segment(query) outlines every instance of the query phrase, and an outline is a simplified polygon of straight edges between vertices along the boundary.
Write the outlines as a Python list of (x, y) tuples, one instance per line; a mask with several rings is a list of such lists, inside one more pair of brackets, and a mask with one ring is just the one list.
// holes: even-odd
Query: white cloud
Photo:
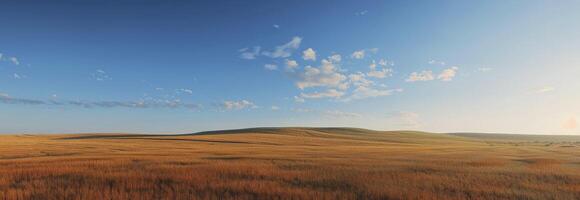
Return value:
[(62, 106), (73, 106), (85, 108), (137, 108), (141, 109), (150, 108), (169, 108), (176, 109), (180, 108), (189, 109), (200, 109), (202, 105), (181, 102), (180, 100), (164, 101), (97, 101), (82, 101), (74, 100), (76, 101), (59, 100), (55, 99), (55, 95), (51, 100), (26, 99), (24, 98), (15, 98), (5, 94), (0, 94), (0, 103), (9, 104), (34, 105)]
[(3, 58), (3, 55), (4, 54), (0, 53), (0, 62)]
[(347, 77), (337, 71), (337, 69), (335, 65), (329, 61), (322, 59), (322, 64), (319, 68), (309, 66), (305, 67), (303, 72), (296, 74), (298, 80), (296, 84), (298, 88), (303, 89), (310, 87), (339, 87), (346, 78)]
[(533, 93), (538, 94), (546, 93), (551, 92), (555, 90), (555, 88), (550, 86), (543, 86), (545, 87), (538, 88), (533, 91)]
[(280, 109), (278, 106), (271, 106), (271, 110), (276, 111)]
[(314, 111), (310, 109), (300, 108), (293, 108), (292, 111), (294, 112), (305, 113), (309, 113)]
[(356, 51), (351, 54), (351, 58), (358, 59), (363, 59), (365, 56), (365, 50), (360, 50)]
[(302, 58), (305, 60), (312, 60), (312, 61), (316, 60), (316, 52), (311, 48), (309, 48), (304, 51), (303, 50), (303, 54)]
[(447, 64), (443, 61), (442, 61), (431, 59), (428, 63), (432, 65), (439, 65), (444, 66)]
[(256, 59), (256, 57), (260, 54), (261, 48), (260, 46), (255, 46), (251, 52), (249, 48), (240, 49), (239, 52), (241, 52), (240, 57), (240, 58), (250, 60)]
[(380, 59), (378, 63), (381, 66), (385, 67), (389, 66), (393, 66), (395, 65), (393, 61), (391, 61), (384, 59)]
[[(431, 81), (436, 79), (432, 71), (428, 70), (423, 70), (425, 71), (411, 73), (409, 77), (406, 80), (406, 82), (427, 81)], [(449, 68), (442, 71), (436, 78), (442, 81), (452, 81), (455, 76), (457, 75), (458, 67), (453, 66)]]
[(273, 24), (273, 26), (275, 29), (279, 29), (281, 27), (277, 24)]
[(369, 87), (373, 85), (374, 83), (373, 81), (366, 79), (365, 74), (364, 74), (360, 72), (356, 72), (358, 73), (351, 74), (347, 77), (349, 77), (350, 84), (351, 83), (356, 86), (360, 86)]
[(112, 78), (103, 70), (99, 69), (95, 71), (92, 75), (93, 79), (99, 81), (103, 81), (112, 80)]
[(26, 76), (15, 73), (14, 72), (13, 77), (16, 79), (21, 79), (26, 78)]
[(19, 58), (14, 57), (10, 57), (9, 60), (11, 62), (15, 65), (20, 65), (20, 63), (18, 59)]
[(356, 12), (355, 15), (358, 16), (363, 16), (367, 14), (368, 12), (368, 10), (361, 10), (363, 11)]
[(370, 71), (366, 74), (370, 77), (379, 78), (385, 78), (389, 76), (392, 76), (393, 70), (389, 68), (384, 67), (388, 65), (388, 64), (386, 60), (380, 60), (379, 63), (380, 67), (381, 65), (381, 69), (377, 70), (377, 65), (373, 59), (373, 62), (369, 65)]
[(345, 93), (341, 91), (339, 91), (335, 89), (330, 89), (324, 92), (303, 93), (301, 93), (300, 97), (304, 99), (309, 99), (328, 98), (338, 98), (342, 97)]
[(176, 92), (179, 93), (183, 93), (191, 95), (193, 94), (193, 91), (191, 89), (187, 89), (183, 88), (181, 89), (177, 89)]
[(294, 37), (291, 41), (285, 44), (276, 47), (273, 52), (265, 51), (261, 54), (272, 58), (284, 58), (289, 57), (292, 55), (292, 51), (299, 48), (300, 44), (301, 44), (302, 38), (300, 37)]
[(352, 95), (347, 98), (344, 99), (344, 101), (348, 101), (362, 99), (374, 97), (387, 96), (391, 95), (396, 92), (401, 92), (404, 90), (400, 89), (377, 89), (365, 86), (359, 86), (353, 91)]
[(442, 73), (438, 75), (438, 79), (442, 80), (443, 81), (452, 81), (453, 79), (456, 75), (459, 68), (454, 66), (454, 67), (449, 68), (444, 70)]
[(277, 65), (273, 64), (265, 64), (264, 67), (265, 69), (270, 70), (277, 70)]
[(305, 99), (301, 97), (297, 96), (294, 96), (294, 101), (298, 103), (304, 103), (305, 101)]
[(334, 54), (330, 56), (329, 55), (328, 59), (330, 62), (337, 63), (341, 62), (342, 58), (343, 57), (339, 54)]
[(432, 72), (433, 71), (423, 71), (419, 72), (415, 72), (411, 73), (411, 75), (405, 80), (408, 82), (425, 81), (429, 81), (434, 80), (434, 76)]
[(286, 69), (289, 71), (294, 71), (298, 66), (298, 65), (297, 61), (288, 59), (286, 61)]
[(362, 115), (357, 113), (346, 112), (335, 110), (329, 110), (331, 111), (327, 111), (323, 112), (324, 115), (332, 117), (341, 118), (358, 118), (362, 117)]
[(238, 101), (225, 101), (220, 104), (219, 103), (219, 107), (225, 110), (239, 110), (244, 109), (257, 108), (257, 106), (253, 103), (247, 100), (242, 100)]
[(571, 117), (565, 121), (562, 125), (563, 128), (569, 130), (573, 130), (577, 128), (578, 127), (578, 123), (577, 118), (573, 116), (574, 117)]

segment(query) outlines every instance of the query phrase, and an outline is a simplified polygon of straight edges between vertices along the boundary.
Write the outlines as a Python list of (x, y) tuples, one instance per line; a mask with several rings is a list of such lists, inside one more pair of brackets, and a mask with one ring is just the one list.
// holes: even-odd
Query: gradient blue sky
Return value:
[(541, 134), (577, 134), (580, 106), (580, 1), (354, 1), (120, 1), (13, 1), (0, 3), (0, 133), (119, 132), (176, 133), (261, 126), (350, 126), (383, 130), (409, 129), (439, 132), (467, 131)]

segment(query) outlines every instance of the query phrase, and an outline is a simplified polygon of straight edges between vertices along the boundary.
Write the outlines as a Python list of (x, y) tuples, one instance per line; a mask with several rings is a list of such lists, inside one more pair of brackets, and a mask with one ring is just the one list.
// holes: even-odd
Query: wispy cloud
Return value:
[(292, 40), (285, 44), (278, 46), (272, 51), (265, 51), (261, 54), (272, 58), (286, 58), (291, 56), (293, 50), (298, 49), (302, 41), (302, 37), (293, 37)]
[(362, 115), (357, 113), (347, 112), (340, 111), (336, 110), (331, 110), (327, 111), (324, 111), (323, 114), (330, 117), (339, 118), (358, 118), (362, 117)]
[(241, 49), (238, 51), (242, 54), (240, 54), (240, 58), (250, 60), (256, 59), (257, 56), (260, 55), (261, 48), (260, 46), (256, 46), (252, 48), (254, 49), (246, 48)]
[(53, 98), (49, 100), (32, 99), (12, 97), (6, 94), (0, 94), (0, 103), (9, 104), (36, 105), (61, 106), (73, 106), (87, 108), (177, 108), (192, 109), (196, 110), (201, 108), (200, 104), (185, 103), (178, 100), (170, 101), (93, 101), (71, 100), (58, 100)]
[(229, 101), (224, 101), (220, 103), (217, 105), (220, 109), (225, 110), (240, 110), (244, 109), (257, 108), (257, 107), (254, 103), (247, 100), (241, 100), (237, 101), (235, 100), (231, 100)]
[(103, 81), (112, 80), (112, 79), (104, 70), (100, 69), (97, 70), (91, 75), (93, 79), (99, 81)]
[(382, 89), (374, 88), (366, 86), (359, 86), (355, 89), (354, 89), (351, 95), (343, 100), (344, 101), (349, 101), (368, 98), (376, 97), (387, 96), (391, 95), (397, 92), (403, 92), (403, 89)]
[(408, 82), (427, 81), (430, 81), (435, 79), (435, 78), (432, 71), (426, 70), (419, 72), (412, 72), (408, 78), (405, 80)]
[(342, 97), (345, 93), (346, 92), (339, 91), (335, 89), (329, 89), (329, 90), (322, 92), (303, 93), (299, 96), (305, 99), (309, 99), (328, 98), (338, 98)]
[(356, 12), (355, 11), (355, 15), (358, 16), (363, 16), (367, 14), (368, 12), (368, 10), (364, 10)]
[(278, 66), (274, 64), (265, 64), (264, 67), (265, 69), (270, 70), (277, 70), (278, 68)]
[(438, 79), (444, 81), (449, 81), (453, 80), (453, 79), (456, 75), (459, 68), (454, 66), (454, 67), (449, 68), (444, 70), (443, 71), (442, 73), (438, 75)]
[(183, 88), (179, 89), (176, 89), (176, 93), (181, 94), (186, 94), (193, 95), (193, 91), (190, 89)]
[(533, 94), (541, 94), (551, 92), (557, 89), (551, 86), (545, 86), (543, 87), (537, 88), (532, 91)]
[(438, 60), (437, 60), (432, 59), (428, 61), (428, 64), (434, 65), (438, 65), (445, 66), (446, 64), (446, 62)]
[(424, 70), (420, 72), (412, 72), (406, 80), (406, 82), (428, 81), (431, 81), (436, 79), (443, 81), (452, 81), (457, 74), (458, 69), (460, 68), (454, 66), (447, 69), (444, 69), (436, 78), (435, 76), (431, 70)]
[(26, 76), (21, 74), (15, 73), (13, 74), (13, 78), (18, 79), (22, 79), (26, 78)]
[(280, 27), (280, 25), (276, 24), (271, 25), (274, 27), (272, 28), (279, 29)]
[(15, 65), (20, 65), (20, 60), (19, 62), (18, 58), (14, 57), (10, 57), (9, 60), (11, 62)]
[(15, 104), (34, 105), (42, 105), (47, 103), (41, 100), (30, 99), (22, 98), (18, 98), (12, 97), (7, 94), (0, 93), (0, 103), (9, 104)]

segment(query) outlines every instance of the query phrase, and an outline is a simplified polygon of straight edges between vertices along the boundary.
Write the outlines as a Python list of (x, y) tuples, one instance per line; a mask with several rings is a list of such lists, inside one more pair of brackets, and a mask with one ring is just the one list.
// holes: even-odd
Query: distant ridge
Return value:
[(546, 141), (555, 142), (580, 142), (580, 135), (543, 135), (521, 134), (515, 134), (493, 133), (450, 133), (447, 135), (451, 135), (460, 137), (477, 139), (482, 140), (496, 140), (511, 141), (509, 140), (516, 141), (529, 141), (548, 142)]

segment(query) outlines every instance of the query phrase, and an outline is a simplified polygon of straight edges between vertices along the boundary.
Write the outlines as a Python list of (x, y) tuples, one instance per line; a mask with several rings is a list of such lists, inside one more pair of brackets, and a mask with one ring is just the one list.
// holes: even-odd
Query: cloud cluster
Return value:
[(436, 76), (432, 73), (434, 71), (426, 70), (419, 72), (412, 72), (406, 80), (408, 82), (427, 81), (431, 81), (437, 79), (443, 81), (452, 81), (455, 76), (457, 75), (457, 70), (458, 72), (459, 68), (455, 66), (443, 70), (443, 71)]
[[(318, 65), (312, 64), (301, 67), (295, 59), (288, 58), (294, 50), (298, 49), (302, 41), (301, 37), (294, 37), (291, 41), (282, 45), (278, 46), (272, 51), (261, 52), (255, 47), (253, 52), (246, 48), (241, 50), (243, 58), (252, 59), (259, 54), (273, 58), (284, 58), (285, 73), (292, 78), (296, 87), (301, 90), (299, 95), (294, 96), (294, 102), (302, 103), (309, 99), (332, 99), (342, 101), (348, 101), (374, 97), (387, 96), (397, 92), (402, 92), (402, 89), (392, 89), (388, 88), (383, 84), (378, 84), (373, 80), (384, 79), (393, 75), (393, 70), (394, 62), (385, 59), (373, 60), (366, 72), (350, 72), (340, 66), (343, 64), (343, 58), (339, 53), (333, 53), (329, 56), (325, 58), (320, 56), (313, 48), (303, 49), (301, 57), (305, 62), (310, 61), (316, 61), (320, 60)], [(371, 48), (369, 49), (361, 49), (353, 52), (350, 56), (351, 61), (364, 59), (370, 54), (376, 54), (379, 48)], [(265, 64), (264, 67), (268, 70), (276, 70), (279, 66), (272, 64)], [(448, 74), (441, 78), (449, 79)], [(353, 62), (344, 62), (348, 64), (353, 64)]]
[(303, 89), (313, 87), (326, 87), (337, 88), (347, 79), (346, 76), (340, 73), (334, 63), (331, 62), (323, 58), (321, 66), (318, 67), (306, 66), (303, 71), (298, 72), (293, 75), (297, 79), (296, 84), (297, 87), (303, 90)]
[(378, 88), (376, 83), (368, 79), (368, 77), (382, 79), (392, 75), (392, 69), (385, 67), (390, 65), (386, 61), (382, 60), (379, 62), (380, 70), (376, 63), (371, 64), (369, 73), (356, 72), (348, 74), (338, 66), (342, 58), (337, 53), (327, 58), (321, 60), (321, 66), (317, 67), (306, 66), (303, 71), (299, 71), (295, 73), (296, 85), (299, 89), (304, 90), (308, 88), (314, 88), (323, 89), (323, 92), (317, 91), (309, 93), (302, 92), (300, 96), (294, 98), (298, 102), (304, 102), (305, 99), (310, 99), (331, 98), (343, 101), (349, 101), (374, 97), (387, 96), (397, 92), (402, 92), (402, 89), (390, 89)]
[(394, 63), (383, 59), (380, 59), (378, 63), (379, 68), (377, 68), (377, 63), (373, 60), (369, 67), (370, 69), (370, 71), (366, 74), (370, 77), (379, 78), (384, 78), (392, 76), (393, 72), (393, 69), (389, 68), (386, 67), (390, 66), (394, 66)]
[(429, 81), (434, 80), (434, 76), (432, 71), (431, 71), (423, 70), (425, 71), (417, 72), (412, 72), (410, 75), (406, 80), (408, 82), (425, 81)]

